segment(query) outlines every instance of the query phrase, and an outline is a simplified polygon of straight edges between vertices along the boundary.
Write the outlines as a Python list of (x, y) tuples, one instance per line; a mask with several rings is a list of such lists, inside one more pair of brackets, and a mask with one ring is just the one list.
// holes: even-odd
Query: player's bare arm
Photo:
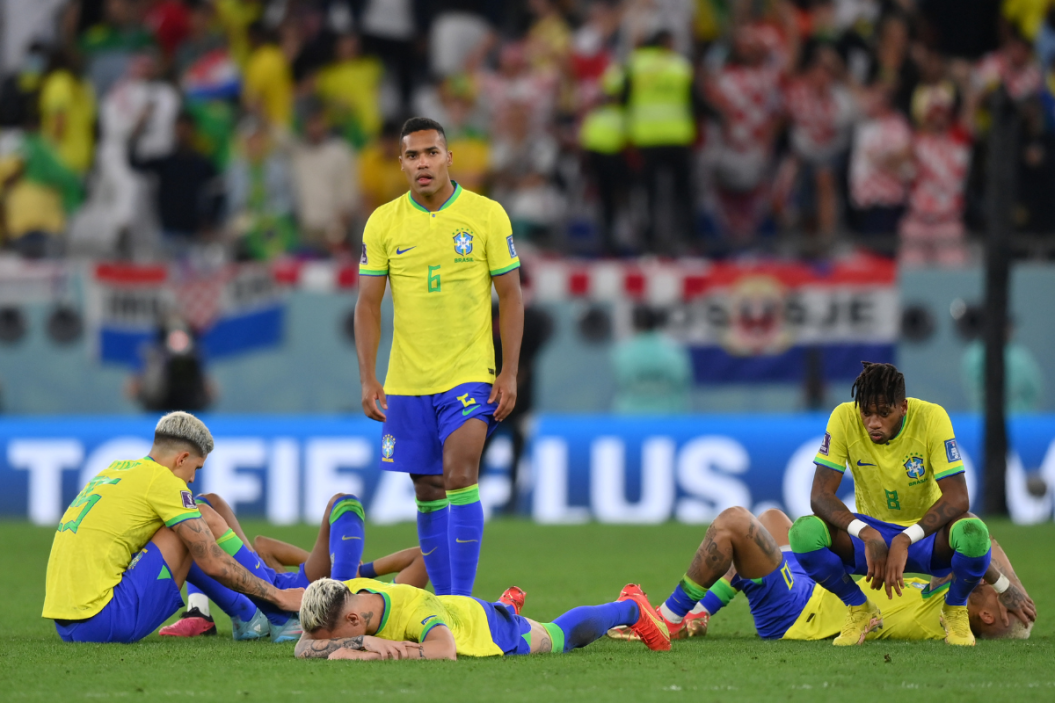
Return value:
[[(968, 513), (969, 501), (967, 487), (963, 474), (957, 474), (937, 481), (937, 484), (942, 493), (941, 497), (934, 503), (918, 524), (923, 530), (924, 536), (933, 534)], [(889, 599), (894, 591), (900, 596), (904, 583), (903, 576), (908, 557), (908, 550), (912, 543), (911, 538), (902, 532), (893, 538), (889, 550), (883, 582)]]
[(1021, 581), (1015, 572), (1008, 557), (996, 539), (991, 539), (992, 549), (992, 560), (984, 578), (987, 583), (994, 586), (1000, 581), (1001, 577), (1007, 578), (1006, 590), (999, 594), (999, 601), (1009, 612), (1029, 627), (1036, 619), (1036, 607), (1034, 602), (1028, 595)]
[(172, 528), (187, 548), (192, 557), (204, 572), (222, 584), (238, 592), (263, 599), (284, 610), (291, 611), (299, 610), (304, 589), (280, 590), (253, 575), (223, 550), (217, 543), (205, 519), (201, 518), (192, 518), (179, 523)]
[[(853, 514), (836, 494), (842, 479), (842, 473), (823, 466), (817, 466), (811, 493), (811, 507), (816, 515), (836, 529), (846, 532), (850, 524), (855, 518)], [(859, 534), (859, 538), (864, 542), (868, 569), (865, 579), (876, 591), (882, 586), (885, 574), (888, 555), (887, 545), (878, 531), (871, 527), (864, 527)]]
[(367, 418), (382, 422), (386, 420), (387, 401), (383, 386), (376, 377), (376, 361), (381, 333), (381, 305), (387, 281), (386, 276), (362, 276), (359, 280), (358, 297), (355, 308), (354, 318), (355, 338), (362, 392), (362, 406)]
[(502, 350), (503, 367), (494, 384), (488, 402), (493, 403), (497, 400), (498, 406), (494, 414), (495, 420), (502, 421), (514, 410), (517, 394), (517, 379), (524, 320), (524, 312), (519, 272), (516, 268), (505, 274), (492, 278), (499, 301), (499, 321)]

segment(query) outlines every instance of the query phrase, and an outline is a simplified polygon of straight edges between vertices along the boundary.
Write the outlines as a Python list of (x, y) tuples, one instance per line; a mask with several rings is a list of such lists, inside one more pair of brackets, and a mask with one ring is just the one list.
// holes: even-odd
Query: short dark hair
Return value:
[(447, 142), (444, 129), (440, 123), (430, 118), (422, 117), (411, 117), (404, 123), (399, 135), (400, 143), (407, 136), (415, 132), (433, 130), (437, 132), (446, 144)]
[(856, 379), (851, 389), (851, 394), (857, 407), (868, 409), (874, 405), (878, 406), (881, 402), (889, 405), (898, 404), (906, 399), (906, 392), (904, 376), (893, 364), (862, 361), (863, 370)]

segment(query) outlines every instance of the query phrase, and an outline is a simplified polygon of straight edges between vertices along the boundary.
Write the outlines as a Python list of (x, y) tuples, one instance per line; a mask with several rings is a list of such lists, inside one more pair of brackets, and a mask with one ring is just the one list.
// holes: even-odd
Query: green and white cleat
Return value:
[(261, 639), (268, 636), (270, 625), (264, 613), (258, 608), (250, 621), (244, 621), (234, 615), (230, 617), (233, 630), (233, 639), (239, 641)]
[(273, 643), (294, 642), (299, 640), (302, 634), (302, 629), (298, 614), (292, 614), (287, 622), (283, 625), (279, 626), (269, 623), (271, 640)]

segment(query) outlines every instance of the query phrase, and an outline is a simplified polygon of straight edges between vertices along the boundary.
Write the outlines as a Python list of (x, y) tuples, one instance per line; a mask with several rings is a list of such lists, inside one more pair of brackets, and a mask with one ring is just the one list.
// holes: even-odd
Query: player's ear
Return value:
[(997, 620), (991, 611), (987, 609), (983, 609), (979, 612), (978, 616), (981, 621), (987, 625), (991, 625)]

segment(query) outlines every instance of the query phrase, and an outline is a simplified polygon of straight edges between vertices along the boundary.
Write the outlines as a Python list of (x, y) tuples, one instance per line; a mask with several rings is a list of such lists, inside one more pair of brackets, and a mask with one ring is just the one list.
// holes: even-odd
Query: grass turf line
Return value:
[[(846, 700), (848, 696), (948, 696), (955, 701), (1055, 700), (1055, 563), (1052, 559), (1055, 523), (1027, 528), (1001, 522), (989, 523), (1036, 601), (1041, 616), (1029, 641), (981, 642), (974, 648), (952, 648), (941, 642), (907, 643), (877, 642), (837, 651), (829, 643), (765, 642), (755, 636), (745, 598), (741, 595), (714, 619), (708, 638), (675, 643), (671, 654), (650, 653), (641, 644), (603, 640), (572, 654), (447, 662), (337, 662), (293, 660), (293, 644), (276, 645), (266, 642), (233, 643), (228, 618), (215, 610), (220, 637), (194, 640), (169, 640), (153, 635), (137, 645), (66, 645), (59, 640), (51, 622), (40, 618), (47, 557), (54, 530), (0, 521), (0, 624), (0, 700), (190, 699), (207, 701), (302, 700), (356, 696), (384, 700), (532, 701), (545, 700), (638, 701), (701, 698), (705, 700), (768, 701)], [(476, 588), (480, 597), (495, 598), (512, 583), (528, 591), (525, 615), (546, 622), (573, 606), (611, 601), (627, 581), (641, 582), (655, 604), (665, 597), (683, 573), (703, 535), (704, 527), (675, 524), (641, 527), (596, 525), (549, 527), (516, 521), (498, 521), (488, 524)], [(416, 543), (414, 525), (368, 528), (367, 559)], [(249, 536), (263, 532), (310, 548), (317, 530), (310, 526), (278, 527), (246, 521)]]

